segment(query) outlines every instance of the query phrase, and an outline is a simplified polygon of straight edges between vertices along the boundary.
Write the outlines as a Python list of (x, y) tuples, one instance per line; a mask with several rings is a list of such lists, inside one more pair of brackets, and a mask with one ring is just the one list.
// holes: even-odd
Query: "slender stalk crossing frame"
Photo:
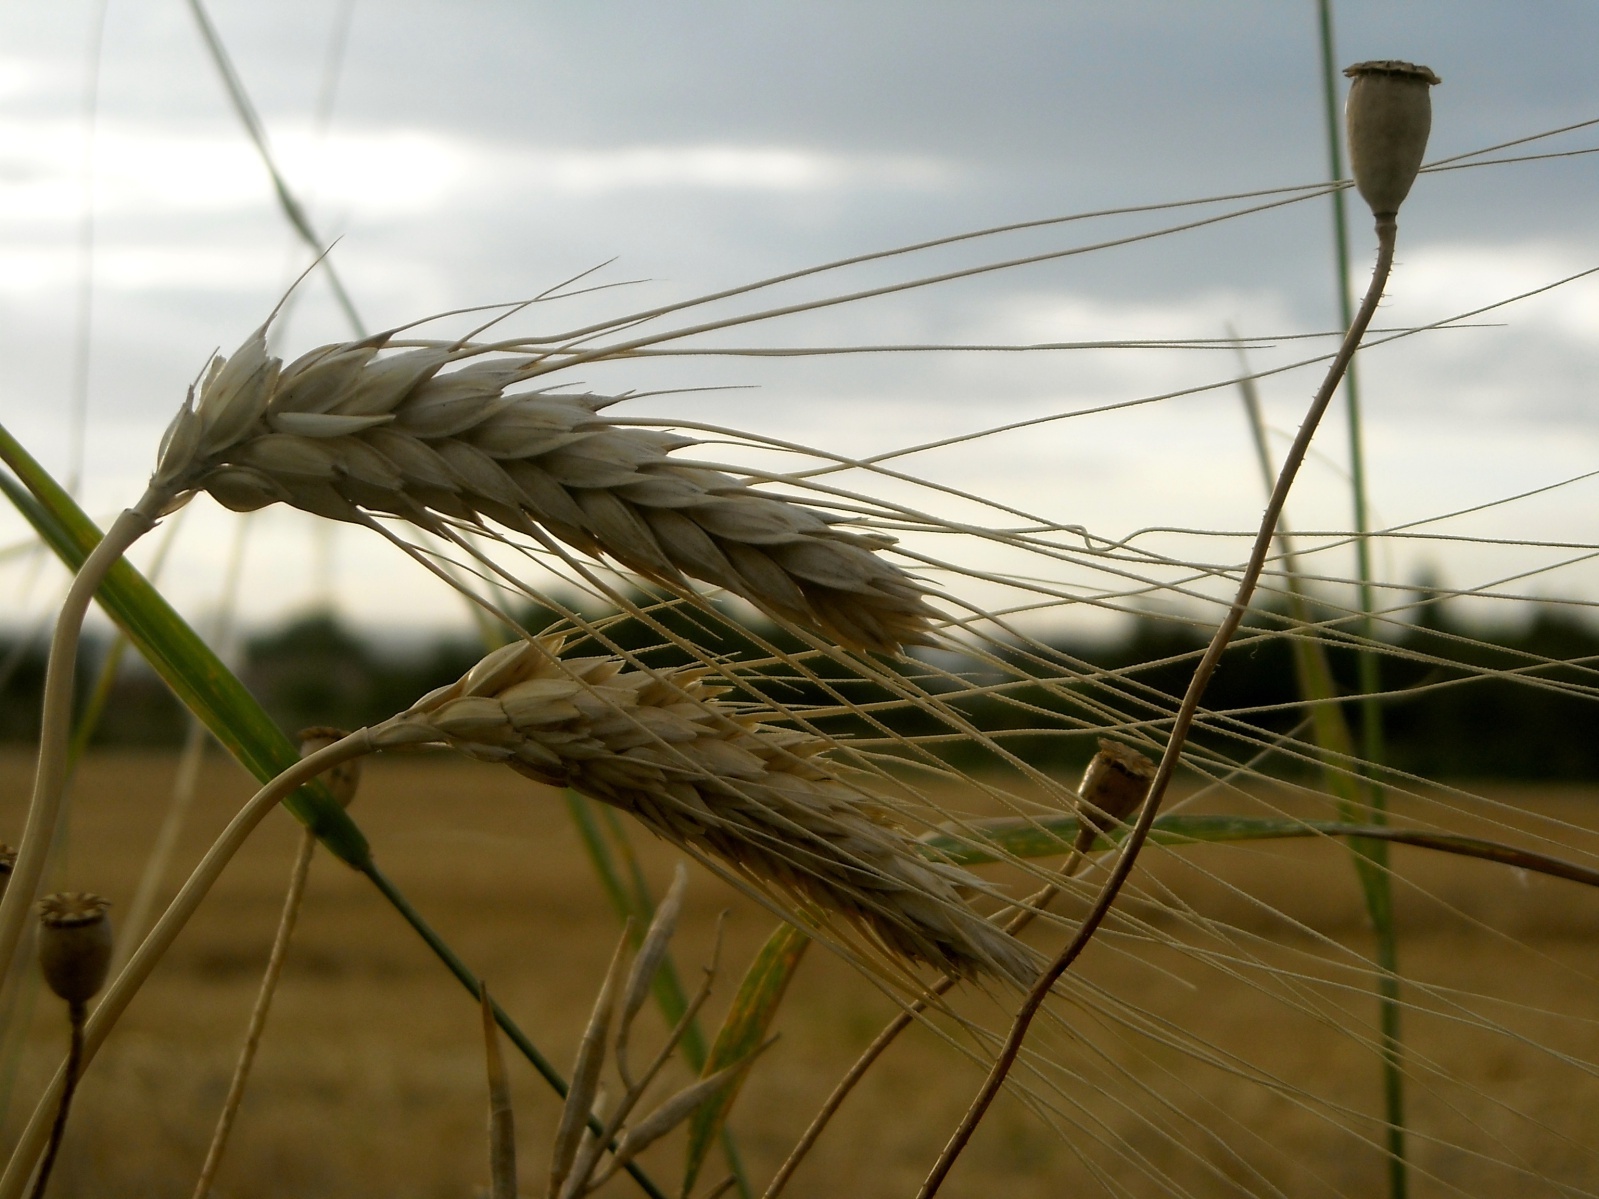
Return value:
[[(1392, 891), (1385, 844), (1374, 842), (1357, 849), (1356, 867), (1375, 934), (1379, 1017), (1383, 1049), (1383, 1082), (1390, 1199), (1404, 1199), (1408, 1193), (1397, 937), (1394, 925)], [(1369, 773), (1386, 758), (1382, 723), (1380, 663), (1372, 647), (1375, 636), (1374, 599), (1361, 409), (1356, 366), (1351, 362), (1345, 381), (1354, 544), (1362, 640), (1355, 651), (1360, 693), (1361, 737), (1367, 820), (1374, 824), (1386, 823), (1386, 795)], [(1330, 174), (1334, 181), (1342, 178), (1343, 170), (1331, 6), (1331, 0), (1318, 0), (1318, 23)], [(1344, 190), (1331, 193), (1339, 309), (1344, 327), (1351, 325), (1350, 263)]]
[(1086, 947), (1113, 904), (1145, 843), (1198, 711), (1200, 701), (1228, 643), (1241, 624), (1266, 561), (1287, 496), (1308, 451), (1311, 440), (1381, 299), (1392, 266), (1397, 224), (1391, 216), (1377, 220), (1378, 256), (1368, 291), (1284, 461), (1232, 605), (1195, 670), (1174, 721), (1172, 731), (1136, 823), (1120, 851), (1105, 884), (1075, 935), (1030, 989), (1015, 1017), (1000, 1053), (973, 1102), (919, 1190), (917, 1199), (929, 1199), (936, 1194), (992, 1103), (1016, 1059), (1033, 1019), (1055, 984)]

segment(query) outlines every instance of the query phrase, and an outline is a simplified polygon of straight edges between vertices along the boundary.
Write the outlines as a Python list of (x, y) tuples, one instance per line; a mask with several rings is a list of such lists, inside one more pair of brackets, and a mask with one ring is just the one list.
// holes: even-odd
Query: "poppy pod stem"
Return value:
[[(1392, 74), (1397, 65), (1410, 72), (1404, 87), (1420, 87), (1421, 107), (1416, 107), (1414, 92), (1398, 106), (1398, 118), (1387, 124), (1374, 118), (1394, 115), (1381, 91), (1358, 102), (1351, 96), (1351, 113), (1358, 110), (1362, 151), (1352, 151), (1358, 186), (1377, 217), (1378, 251), (1368, 290), (1281, 466), (1234, 599), (1195, 669), (1173, 720), (1168, 742), (1138, 808), (1137, 818), (1121, 846), (1101, 890), (1069, 942), (1039, 976), (1013, 1018), (1012, 1025), (984, 1083), (923, 1184), (917, 1199), (933, 1199), (965, 1148), (1018, 1057), (1029, 1027), (1051, 989), (1089, 943), (1120, 893), (1149, 834), (1198, 712), (1200, 702), (1225, 650), (1241, 624), (1262, 573), (1289, 492), (1307, 454), (1312, 439), (1377, 309), (1393, 264), (1397, 209), (1418, 170), (1431, 117), (1425, 87), (1437, 81), (1430, 71), (1410, 64), (1360, 64), (1374, 75)], [(1406, 174), (1394, 169), (1396, 163), (1413, 159), (1416, 166)], [(1368, 134), (1373, 129), (1384, 131), (1381, 137)]]
[(39, 959), (48, 987), (67, 1003), (70, 1027), (70, 1044), (65, 1081), (52, 1126), (49, 1142), (31, 1194), (33, 1199), (44, 1195), (63, 1137), (73, 1095), (82, 1068), (87, 1002), (98, 992), (105, 979), (112, 952), (112, 931), (106, 914), (109, 901), (90, 893), (65, 892), (48, 896), (39, 903)]

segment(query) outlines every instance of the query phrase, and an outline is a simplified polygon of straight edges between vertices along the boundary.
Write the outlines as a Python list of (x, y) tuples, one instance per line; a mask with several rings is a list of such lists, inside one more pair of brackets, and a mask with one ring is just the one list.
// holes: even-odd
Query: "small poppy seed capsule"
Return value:
[(1086, 768), (1079, 789), (1082, 823), (1074, 847), (1079, 853), (1090, 849), (1097, 834), (1122, 821), (1138, 809), (1147, 794), (1157, 768), (1150, 759), (1126, 746), (1108, 739), (1099, 739), (1099, 750)]
[(1431, 123), (1430, 87), (1442, 81), (1427, 67), (1397, 60), (1379, 60), (1354, 64), (1343, 72), (1353, 80), (1346, 104), (1346, 121), (1352, 170), (1357, 188), (1379, 220), (1394, 217), (1414, 182), (1425, 154)]
[(73, 1005), (83, 1005), (98, 992), (106, 977), (112, 954), (112, 931), (107, 912), (111, 901), (90, 893), (64, 892), (45, 896), (37, 905), (40, 921), (38, 949), (41, 967), (47, 983), (59, 997)]
[[(359, 759), (351, 759), (335, 766), (319, 776), (341, 807), (348, 808), (354, 798), (359, 785), (361, 773), (361, 763)], [(298, 735), (300, 756), (304, 758), (341, 740), (348, 735), (346, 730), (323, 726), (314, 726), (300, 730)]]

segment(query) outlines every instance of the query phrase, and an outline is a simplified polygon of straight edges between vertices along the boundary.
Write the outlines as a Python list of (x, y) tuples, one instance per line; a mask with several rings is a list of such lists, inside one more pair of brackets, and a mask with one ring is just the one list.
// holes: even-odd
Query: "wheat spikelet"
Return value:
[(1025, 948), (972, 911), (961, 895), (978, 880), (955, 867), (926, 861), (907, 832), (891, 823), (882, 801), (836, 777), (820, 755), (829, 743), (809, 734), (771, 727), (715, 698), (724, 690), (705, 682), (705, 668), (641, 671), (612, 656), (561, 659), (562, 638), (545, 638), (498, 649), (456, 683), (436, 691), (373, 732), (380, 747), (441, 740), (474, 757), (505, 764), (541, 782), (572, 789), (630, 812), (659, 835), (684, 846), (708, 851), (737, 870), (855, 923), (892, 952), (957, 975), (991, 971), (1028, 984), (1036, 970)]
[(331, 519), (360, 521), (366, 511), (391, 514), (436, 531), (449, 519), (482, 528), (488, 522), (537, 536), (541, 531), (587, 554), (608, 556), (650, 578), (683, 590), (684, 575), (723, 587), (773, 615), (822, 632), (847, 648), (892, 652), (927, 640), (932, 611), (918, 582), (874, 553), (893, 539), (844, 530), (815, 510), (762, 493), (724, 471), (674, 462), (669, 453), (691, 442), (674, 435), (616, 425), (598, 411), (611, 400), (590, 395), (506, 394), (540, 359), (500, 358), (444, 369), (471, 351), (427, 347), (379, 356), (387, 337), (320, 347), (285, 367), (266, 351), (264, 326), (229, 359), (215, 358), (195, 404), (187, 401), (165, 436), (153, 485), (178, 494), (202, 489), (233, 510), (248, 511), (281, 501)]

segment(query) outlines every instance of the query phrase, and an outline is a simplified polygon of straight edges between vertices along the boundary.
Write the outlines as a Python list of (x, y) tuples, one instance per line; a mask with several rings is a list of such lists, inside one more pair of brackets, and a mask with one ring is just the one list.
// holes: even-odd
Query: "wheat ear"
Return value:
[(264, 325), (230, 358), (215, 358), (195, 400), (186, 401), (163, 440), (153, 486), (175, 496), (202, 489), (233, 510), (248, 511), (280, 501), (335, 520), (366, 521), (369, 513), (390, 514), (437, 532), (451, 521), (486, 530), (490, 522), (514, 531), (555, 538), (587, 554), (607, 555), (640, 574), (684, 591), (686, 576), (724, 588), (775, 616), (824, 633), (847, 648), (888, 652), (926, 641), (934, 613), (919, 582), (875, 553), (893, 539), (839, 528), (837, 518), (758, 490), (723, 470), (675, 461), (668, 455), (691, 442), (676, 435), (620, 425), (600, 413), (612, 399), (590, 395), (504, 394), (545, 362), (540, 357), (506, 357), (459, 363), (477, 351), (448, 346), (381, 353), (388, 335), (315, 349), (287, 366), (267, 353)]
[(432, 693), (371, 733), (378, 747), (441, 741), (476, 758), (503, 763), (540, 782), (567, 787), (630, 812), (659, 835), (690, 850), (707, 852), (758, 884), (772, 884), (809, 908), (842, 917), (897, 957), (928, 963), (951, 975), (997, 974), (1025, 984), (1037, 974), (1029, 950), (975, 913), (962, 896), (979, 881), (958, 868), (925, 860), (909, 833), (891, 822), (886, 802), (838, 776), (822, 753), (830, 743), (807, 733), (774, 727), (716, 697), (726, 689), (709, 685), (705, 668), (644, 671), (613, 657), (561, 658), (562, 638), (548, 637), (498, 649), (455, 683)]

